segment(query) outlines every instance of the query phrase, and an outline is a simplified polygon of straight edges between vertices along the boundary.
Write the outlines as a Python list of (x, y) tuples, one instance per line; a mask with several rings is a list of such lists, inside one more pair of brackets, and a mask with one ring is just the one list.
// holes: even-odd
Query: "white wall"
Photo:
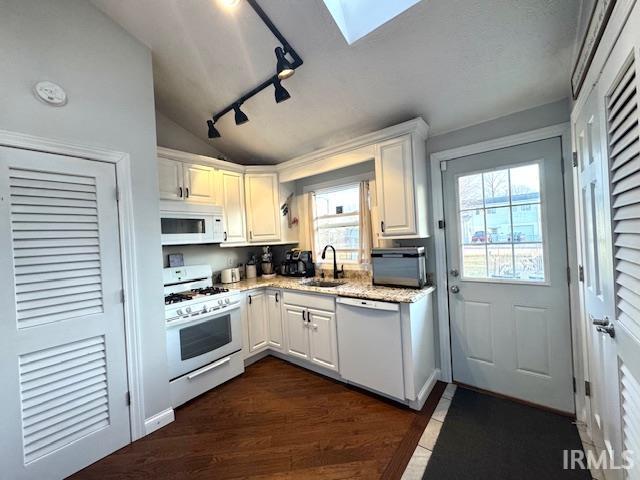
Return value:
[[(201, 155), (210, 156), (221, 159), (227, 159), (217, 149), (189, 132), (156, 109), (156, 125), (157, 145), (163, 147), (169, 148)], [(202, 128), (206, 128), (205, 123)]]
[[(166, 361), (163, 298), (162, 291), (160, 235), (158, 217), (152, 213), (158, 211), (158, 194), (155, 149), (156, 143), (152, 68), (150, 51), (107, 17), (85, 0), (0, 0), (0, 56), (3, 66), (0, 82), (0, 129), (106, 148), (130, 153), (131, 158), (136, 248), (138, 275), (138, 291), (134, 293), (138, 299), (143, 343), (144, 395), (144, 411), (147, 418), (169, 407), (168, 378)], [(62, 85), (68, 93), (68, 104), (61, 108), (48, 107), (34, 98), (31, 90), (34, 82), (46, 78)]]

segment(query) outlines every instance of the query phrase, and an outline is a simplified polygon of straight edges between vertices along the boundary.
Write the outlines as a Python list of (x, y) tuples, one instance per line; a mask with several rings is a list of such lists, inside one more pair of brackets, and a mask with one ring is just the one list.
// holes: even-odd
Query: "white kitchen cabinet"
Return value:
[(250, 242), (261, 243), (280, 240), (279, 195), (278, 175), (275, 173), (247, 173), (245, 176), (245, 184), (247, 223)]
[(282, 297), (281, 292), (277, 290), (267, 290), (266, 295), (268, 326), (268, 344), (271, 349), (283, 350), (284, 346), (284, 338), (281, 303)]
[(338, 369), (338, 356), (336, 326), (336, 313), (312, 309), (308, 309), (307, 312), (309, 339), (310, 361), (323, 367), (337, 371)]
[(267, 347), (268, 343), (268, 323), (266, 301), (266, 295), (264, 291), (247, 294), (247, 317), (248, 327), (249, 351), (253, 353)]
[(216, 198), (214, 182), (215, 176), (215, 170), (207, 166), (186, 163), (182, 165), (185, 193), (185, 199), (192, 202), (216, 204)]
[(196, 203), (217, 204), (216, 199), (214, 182), (215, 174), (215, 169), (208, 166), (186, 163), (175, 160), (159, 157), (158, 162), (159, 190), (161, 200), (175, 200)]
[(304, 307), (289, 305), (285, 304), (283, 309), (284, 321), (287, 334), (287, 344), (286, 353), (295, 357), (301, 358), (306, 360), (309, 359), (309, 343), (308, 330), (306, 320), (306, 312)]
[(158, 167), (159, 187), (160, 199), (167, 200), (182, 200), (184, 195), (184, 185), (182, 169), (182, 162), (181, 162), (160, 157), (158, 159)]
[(375, 168), (378, 210), (380, 223), (379, 228), (380, 236), (387, 239), (402, 238), (423, 238), (429, 235), (428, 225), (426, 172), (427, 168), (424, 140), (419, 136), (412, 133), (378, 143), (375, 149)]
[(218, 189), (224, 209), (224, 220), (225, 226), (224, 239), (224, 243), (244, 243), (247, 241), (246, 228), (245, 203), (244, 179), (242, 173), (232, 171), (220, 170), (218, 173)]

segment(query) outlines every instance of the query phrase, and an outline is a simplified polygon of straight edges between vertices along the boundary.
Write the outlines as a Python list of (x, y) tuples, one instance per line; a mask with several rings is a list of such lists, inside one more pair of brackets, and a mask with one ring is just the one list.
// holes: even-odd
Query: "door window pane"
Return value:
[(545, 252), (542, 222), (542, 195), (540, 181), (540, 163), (532, 164), (462, 176), (458, 178), (458, 210), (460, 230), (461, 269), (463, 278), (514, 280), (532, 282), (542, 282), (546, 281), (544, 256)]
[(477, 209), (475, 210), (469, 210), (460, 212), (460, 232), (462, 244), (482, 244), (486, 242), (484, 211), (483, 209)]
[(458, 186), (460, 209), (462, 210), (480, 208), (484, 206), (483, 191), (482, 174), (475, 175), (472, 175), (460, 177)]
[(487, 274), (486, 255), (486, 247), (483, 245), (479, 246), (471, 245), (464, 245), (462, 248), (464, 271), (464, 276), (471, 278), (486, 278)]

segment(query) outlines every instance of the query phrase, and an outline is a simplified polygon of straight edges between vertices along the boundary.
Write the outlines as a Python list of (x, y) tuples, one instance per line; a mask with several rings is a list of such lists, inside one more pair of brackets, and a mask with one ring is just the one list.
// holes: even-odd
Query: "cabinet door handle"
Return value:
[(278, 293), (277, 291), (275, 294), (275, 302), (277, 303), (279, 302)]
[(313, 324), (312, 326), (314, 330), (318, 330), (318, 326), (317, 324)]
[(250, 235), (250, 239), (252, 239), (252, 232), (250, 229), (249, 235), (250, 233), (249, 237)]
[(224, 241), (226, 242), (228, 237), (227, 234), (226, 230), (225, 232), (224, 230), (223, 235)]
[(184, 197), (183, 196), (183, 189), (182, 187), (178, 187), (179, 195), (180, 198)]
[(185, 190), (186, 195), (185, 198), (189, 198), (189, 187), (186, 187)]
[(248, 295), (248, 300), (250, 305), (252, 303), (252, 299), (251, 295)]
[(302, 312), (303, 322), (306, 323), (306, 317), (305, 313), (306, 313), (304, 309)]
[(384, 221), (381, 221), (381, 230), (384, 234), (385, 229), (384, 228)]

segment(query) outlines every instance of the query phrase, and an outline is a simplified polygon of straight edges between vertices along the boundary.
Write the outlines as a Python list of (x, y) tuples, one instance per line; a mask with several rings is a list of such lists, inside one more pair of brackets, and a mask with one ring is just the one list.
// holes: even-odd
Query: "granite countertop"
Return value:
[(346, 297), (401, 303), (412, 303), (417, 301), (434, 291), (436, 287), (430, 286), (419, 289), (396, 287), (373, 286), (370, 278), (349, 278), (339, 279), (345, 284), (329, 288), (306, 285), (303, 283), (314, 279), (306, 278), (276, 276), (276, 277), (268, 279), (261, 278), (247, 279), (235, 283), (218, 285), (233, 291), (245, 291), (257, 288), (265, 287), (278, 288)]

